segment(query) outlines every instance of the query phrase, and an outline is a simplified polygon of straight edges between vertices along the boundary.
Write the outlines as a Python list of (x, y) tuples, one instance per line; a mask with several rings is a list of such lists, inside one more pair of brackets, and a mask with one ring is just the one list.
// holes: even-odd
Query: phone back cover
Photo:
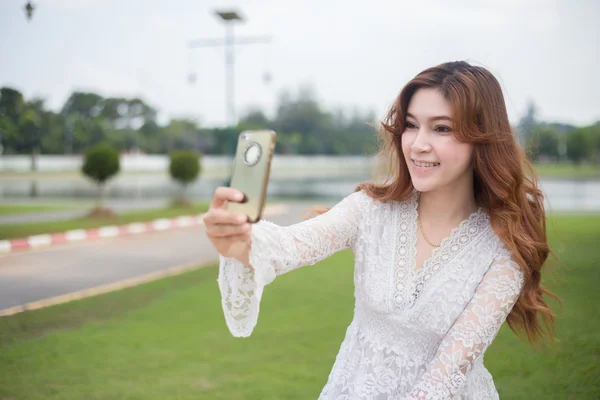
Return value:
[[(241, 133), (238, 138), (230, 186), (239, 190), (246, 194), (247, 200), (245, 203), (228, 202), (227, 207), (228, 210), (247, 214), (252, 222), (256, 222), (260, 219), (266, 198), (266, 192), (269, 179), (270, 165), (275, 144), (275, 132), (271, 131), (246, 131)], [(249, 135), (248, 140), (242, 140), (242, 135)]]

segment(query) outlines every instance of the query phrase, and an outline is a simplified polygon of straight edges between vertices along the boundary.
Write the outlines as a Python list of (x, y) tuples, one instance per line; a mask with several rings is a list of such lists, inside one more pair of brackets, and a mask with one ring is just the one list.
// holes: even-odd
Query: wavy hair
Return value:
[[(401, 137), (405, 129), (407, 108), (414, 93), (421, 88), (433, 88), (440, 92), (453, 109), (453, 120), (457, 122), (453, 130), (457, 140), (474, 144), (474, 190), (476, 203), (489, 213), (492, 228), (512, 253), (515, 260), (521, 267), (525, 276), (525, 287), (507, 319), (510, 328), (517, 334), (525, 331), (530, 342), (535, 342), (542, 337), (554, 339), (554, 314), (544, 299), (545, 294), (558, 299), (555, 295), (541, 285), (541, 271), (551, 251), (547, 242), (544, 198), (531, 164), (516, 141), (509, 120), (501, 87), (498, 81), (487, 69), (460, 61), (446, 63), (426, 69), (406, 84), (391, 107), (378, 132), (379, 150), (377, 158), (387, 171), (387, 177), (382, 183), (366, 182), (359, 184), (355, 191), (364, 190), (372, 199), (401, 201), (408, 199), (414, 191), (405, 159), (402, 155)], [(314, 214), (326, 212), (329, 208), (316, 206), (309, 210)]]

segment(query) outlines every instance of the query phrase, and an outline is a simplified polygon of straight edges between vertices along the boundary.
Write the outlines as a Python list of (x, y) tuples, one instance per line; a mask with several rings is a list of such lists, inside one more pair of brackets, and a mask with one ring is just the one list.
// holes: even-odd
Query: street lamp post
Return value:
[(225, 47), (226, 69), (226, 99), (228, 114), (228, 120), (229, 124), (233, 125), (236, 117), (235, 113), (234, 92), (234, 64), (235, 60), (234, 45), (234, 28), (233, 23), (238, 21), (242, 22), (243, 20), (237, 12), (229, 11), (225, 12), (221, 11), (217, 11), (216, 14), (224, 21), (226, 30), (225, 35)]
[(235, 56), (235, 46), (245, 44), (266, 43), (270, 42), (270, 37), (260, 37), (242, 38), (238, 40), (234, 40), (234, 23), (245, 21), (238, 12), (231, 10), (225, 11), (216, 11), (216, 13), (225, 24), (225, 36), (224, 40), (216, 39), (206, 39), (194, 40), (189, 43), (189, 48), (208, 47), (216, 47), (225, 46), (226, 76), (226, 100), (227, 122), (230, 126), (235, 124), (236, 119), (235, 106), (234, 74)]

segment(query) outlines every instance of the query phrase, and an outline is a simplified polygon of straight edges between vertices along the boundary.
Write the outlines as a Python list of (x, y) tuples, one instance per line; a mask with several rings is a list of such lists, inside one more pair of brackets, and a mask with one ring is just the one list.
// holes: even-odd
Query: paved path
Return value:
[[(207, 264), (217, 261), (218, 254), (204, 233), (204, 225), (167, 231), (113, 238), (80, 243), (61, 245), (46, 249), (0, 255), (0, 310), (40, 300), (113, 283), (162, 271), (178, 266)], [(304, 211), (313, 203), (290, 203), (287, 214), (266, 218), (281, 225), (289, 225), (302, 220)], [(331, 202), (324, 204), (331, 206)]]

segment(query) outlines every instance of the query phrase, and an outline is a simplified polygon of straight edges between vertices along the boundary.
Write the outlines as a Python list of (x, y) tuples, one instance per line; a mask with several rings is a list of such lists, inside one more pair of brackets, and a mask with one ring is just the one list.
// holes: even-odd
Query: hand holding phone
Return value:
[(203, 220), (206, 227), (206, 234), (211, 241), (216, 250), (225, 257), (237, 259), (245, 265), (249, 266), (249, 252), (251, 244), (251, 227), (246, 214), (227, 211), (226, 206), (231, 202), (239, 202), (243, 200), (243, 193), (234, 189), (227, 187), (218, 187), (215, 191), (213, 198), (211, 202), (209, 211), (204, 215)]

